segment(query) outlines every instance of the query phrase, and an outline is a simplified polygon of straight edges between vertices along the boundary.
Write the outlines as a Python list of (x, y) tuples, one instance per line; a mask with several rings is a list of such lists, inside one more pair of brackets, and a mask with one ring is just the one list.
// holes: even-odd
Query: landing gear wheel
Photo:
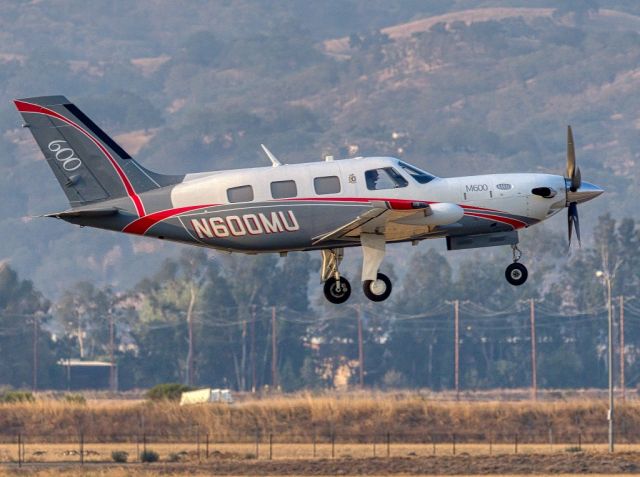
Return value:
[(363, 291), (366, 297), (372, 301), (379, 302), (386, 300), (390, 296), (392, 289), (392, 285), (390, 279), (385, 275), (378, 272), (376, 280), (367, 280), (363, 282)]
[(333, 277), (326, 279), (324, 286), (324, 294), (327, 300), (335, 304), (340, 304), (347, 301), (351, 294), (351, 288), (350, 284), (346, 278), (342, 277), (339, 278), (339, 282)]
[(528, 277), (528, 273), (527, 268), (522, 264), (517, 262), (511, 264), (506, 268), (505, 273), (506, 280), (512, 285), (519, 286), (525, 283)]

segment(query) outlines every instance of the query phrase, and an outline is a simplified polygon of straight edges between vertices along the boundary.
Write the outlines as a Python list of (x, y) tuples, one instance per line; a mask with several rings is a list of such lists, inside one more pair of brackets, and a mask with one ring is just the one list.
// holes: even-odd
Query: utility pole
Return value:
[(619, 299), (619, 317), (620, 321), (619, 326), (619, 343), (620, 349), (619, 353), (620, 359), (620, 378), (621, 398), (624, 403), (626, 399), (625, 378), (625, 355), (624, 332), (624, 296), (620, 294)]
[(274, 390), (278, 388), (277, 355), (277, 341), (276, 318), (276, 310), (275, 306), (272, 306), (272, 324), (271, 322), (272, 332), (272, 385)]
[(607, 295), (608, 323), (608, 361), (609, 371), (608, 375), (609, 381), (609, 413), (608, 417), (609, 425), (608, 433), (609, 441), (609, 452), (614, 453), (614, 400), (613, 391), (614, 387), (613, 366), (613, 327), (612, 304), (612, 296), (611, 298), (612, 289), (611, 276), (607, 273), (606, 277)]
[(532, 297), (530, 300), (530, 328), (531, 350), (532, 381), (532, 398), (534, 401), (537, 400), (537, 365), (536, 342), (535, 315), (535, 302)]
[(252, 305), (252, 312), (251, 310), (252, 318), (250, 331), (251, 335), (251, 340), (250, 363), (251, 367), (252, 383), (251, 392), (255, 394), (257, 385), (256, 380), (256, 367), (255, 334), (255, 328), (256, 314), (255, 305)]
[(117, 391), (116, 378), (115, 366), (114, 347), (114, 323), (113, 314), (111, 310), (109, 310), (109, 325), (110, 343), (109, 347), (110, 357), (110, 391), (113, 392)]
[(363, 338), (362, 322), (361, 313), (361, 304), (356, 305), (357, 309), (357, 316), (358, 338), (358, 346), (359, 368), (359, 380), (360, 388), (364, 388), (364, 361)]
[(241, 365), (240, 364), (241, 372), (241, 381), (240, 385), (242, 392), (246, 391), (247, 379), (246, 377), (247, 373), (246, 363), (247, 351), (247, 324), (246, 320), (242, 320), (242, 342)]
[(459, 401), (460, 397), (459, 380), (459, 300), (455, 299), (454, 302), (454, 383), (455, 387), (456, 401)]
[(609, 254), (608, 249), (603, 246), (601, 254), (603, 269), (595, 272), (596, 277), (602, 279), (606, 289), (606, 301), (608, 320), (608, 381), (609, 407), (607, 416), (608, 424), (608, 452), (614, 453), (614, 379), (613, 358), (614, 354), (613, 349), (613, 321), (612, 298), (612, 283), (618, 269), (622, 265), (622, 260), (617, 260), (616, 264), (611, 269), (609, 261)]
[(32, 339), (33, 343), (33, 352), (32, 385), (33, 393), (37, 392), (38, 388), (38, 382), (37, 378), (38, 372), (38, 363), (39, 359), (38, 352), (38, 346), (39, 324), (39, 318), (37, 312), (33, 316), (33, 335)]

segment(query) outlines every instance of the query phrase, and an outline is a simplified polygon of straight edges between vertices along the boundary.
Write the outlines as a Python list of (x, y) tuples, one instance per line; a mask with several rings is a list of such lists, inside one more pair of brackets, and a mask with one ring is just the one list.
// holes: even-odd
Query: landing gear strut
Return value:
[(321, 250), (322, 258), (321, 279), (324, 283), (323, 291), (327, 300), (335, 304), (340, 304), (346, 302), (350, 296), (351, 292), (351, 286), (349, 282), (346, 278), (340, 276), (339, 269), (339, 265), (342, 260), (344, 253), (342, 248), (328, 249)]
[(379, 302), (386, 300), (390, 295), (392, 290), (392, 285), (390, 279), (385, 275), (378, 272), (380, 266), (385, 255), (385, 247), (386, 243), (384, 235), (380, 234), (361, 233), (360, 237), (363, 254), (363, 265), (362, 270), (363, 292), (370, 301)]
[(505, 275), (506, 279), (510, 284), (515, 286), (519, 286), (525, 283), (528, 277), (528, 273), (527, 269), (523, 264), (519, 263), (522, 253), (516, 245), (512, 245), (513, 257), (513, 263), (508, 266), (505, 271)]

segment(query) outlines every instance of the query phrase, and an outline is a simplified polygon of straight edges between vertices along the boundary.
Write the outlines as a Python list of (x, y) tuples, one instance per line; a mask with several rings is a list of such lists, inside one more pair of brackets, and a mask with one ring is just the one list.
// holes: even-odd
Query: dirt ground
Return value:
[[(350, 459), (361, 460), (373, 457), (386, 458), (446, 456), (463, 456), (518, 454), (564, 454), (581, 450), (587, 453), (607, 453), (607, 444), (583, 444), (579, 447), (572, 443), (540, 444), (518, 444), (516, 449), (515, 444), (494, 444), (441, 443), (436, 445), (417, 443), (390, 443), (388, 448), (384, 443), (364, 444), (336, 442), (335, 447), (325, 443), (319, 443), (315, 446), (311, 443), (275, 443), (271, 446), (267, 443), (261, 443), (257, 448), (255, 443), (229, 444), (211, 443), (208, 447), (203, 443), (167, 443), (147, 442), (146, 448), (158, 453), (160, 462), (170, 463), (177, 460), (182, 463), (212, 460), (293, 460)], [(78, 443), (57, 444), (28, 442), (23, 441), (22, 454), (22, 462), (45, 464), (49, 463), (73, 465), (80, 462), (80, 457)], [(127, 453), (128, 463), (136, 463), (140, 454), (144, 449), (143, 443), (85, 443), (83, 449), (83, 459), (85, 463), (112, 463), (112, 452), (118, 451)], [(0, 464), (16, 462), (18, 458), (17, 444), (0, 444)], [(640, 444), (617, 444), (616, 451), (621, 453), (640, 454)], [(210, 458), (206, 458), (208, 448)]]
[(151, 464), (129, 464), (122, 466), (107, 464), (64, 465), (48, 464), (29, 464), (20, 469), (14, 464), (4, 464), (0, 471), (0, 475), (67, 476), (92, 475), (103, 476), (192, 475), (275, 475), (298, 476), (327, 475), (367, 475), (371, 476), (396, 474), (409, 475), (543, 475), (566, 474), (640, 474), (640, 452), (617, 453), (612, 455), (599, 452), (575, 452), (559, 454), (469, 455), (416, 457), (315, 459), (245, 460), (213, 457), (207, 463)]

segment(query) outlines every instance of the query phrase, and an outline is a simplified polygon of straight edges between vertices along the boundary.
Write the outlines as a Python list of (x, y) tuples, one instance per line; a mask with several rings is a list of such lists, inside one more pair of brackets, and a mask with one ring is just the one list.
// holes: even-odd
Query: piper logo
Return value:
[(239, 215), (231, 215), (224, 217), (217, 216), (209, 218), (191, 219), (191, 224), (196, 234), (200, 239), (213, 238), (239, 237), (249, 235), (258, 235), (289, 232), (300, 230), (299, 224), (295, 215), (290, 209), (285, 212), (281, 211), (268, 213), (249, 214)]

